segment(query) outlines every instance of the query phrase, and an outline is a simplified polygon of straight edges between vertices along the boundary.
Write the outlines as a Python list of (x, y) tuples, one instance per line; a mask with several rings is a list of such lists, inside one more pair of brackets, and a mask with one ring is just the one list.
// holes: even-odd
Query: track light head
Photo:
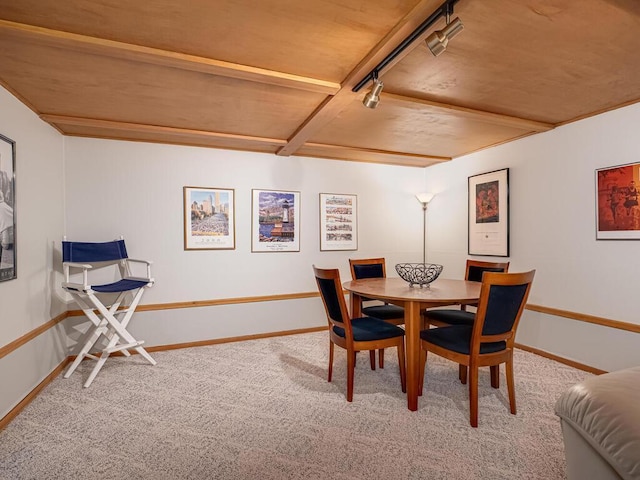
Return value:
[(369, 93), (367, 93), (363, 100), (363, 104), (365, 107), (373, 109), (377, 107), (380, 100), (379, 96), (382, 91), (383, 87), (383, 82), (375, 78), (374, 81), (374, 85)]
[(449, 40), (453, 38), (463, 30), (464, 26), (461, 20), (457, 16), (441, 30), (433, 32), (432, 34), (427, 37), (426, 42), (427, 46), (434, 56), (438, 56), (446, 50)]

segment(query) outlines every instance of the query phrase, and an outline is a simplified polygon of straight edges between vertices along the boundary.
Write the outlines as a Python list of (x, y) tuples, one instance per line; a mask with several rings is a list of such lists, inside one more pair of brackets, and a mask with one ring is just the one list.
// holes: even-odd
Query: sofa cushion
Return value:
[(640, 367), (631, 368), (592, 377), (572, 387), (559, 398), (555, 406), (555, 411), (558, 416), (572, 426), (616, 471), (624, 479), (640, 479)]

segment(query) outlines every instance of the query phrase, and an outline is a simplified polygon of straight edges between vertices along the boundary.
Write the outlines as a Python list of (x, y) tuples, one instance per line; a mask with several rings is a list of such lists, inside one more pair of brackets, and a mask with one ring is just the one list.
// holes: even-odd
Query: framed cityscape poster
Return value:
[(357, 250), (357, 196), (350, 194), (342, 194), (320, 193), (320, 251), (343, 250)]
[(15, 189), (15, 142), (12, 140), (0, 134), (0, 281), (5, 281), (17, 278), (16, 253), (16, 244)]
[(596, 240), (640, 240), (640, 162), (618, 166), (603, 168), (596, 170)]
[(300, 192), (292, 191), (262, 190), (252, 189), (252, 252), (300, 252)]
[(183, 190), (184, 194), (184, 250), (235, 249), (235, 197), (233, 189), (228, 189), (184, 186)]
[(509, 168), (468, 177), (468, 253), (472, 255), (508, 257), (509, 252)]

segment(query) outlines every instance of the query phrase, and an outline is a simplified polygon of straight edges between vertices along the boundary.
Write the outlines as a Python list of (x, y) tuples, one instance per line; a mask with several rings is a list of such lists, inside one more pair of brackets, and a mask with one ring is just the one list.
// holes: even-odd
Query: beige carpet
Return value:
[(85, 361), (69, 379), (57, 378), (0, 434), (0, 479), (13, 479), (339, 479), (564, 479), (564, 456), (559, 423), (553, 412), (554, 402), (563, 391), (589, 374), (519, 350), (516, 356), (516, 388), (518, 415), (509, 414), (503, 370), (500, 391), (490, 388), (488, 368), (480, 380), (479, 429), (469, 426), (467, 390), (457, 379), (457, 366), (432, 355), (427, 366), (425, 396), (420, 399), (418, 412), (407, 411), (405, 396), (401, 393), (396, 355), (388, 350), (385, 370), (370, 371), (367, 354), (359, 354), (353, 403), (346, 402), (345, 351), (337, 349), (333, 383), (326, 382), (328, 336), (325, 332), (154, 353), (158, 366), (151, 366), (138, 357), (110, 359), (89, 389), (81, 387), (94, 362)]

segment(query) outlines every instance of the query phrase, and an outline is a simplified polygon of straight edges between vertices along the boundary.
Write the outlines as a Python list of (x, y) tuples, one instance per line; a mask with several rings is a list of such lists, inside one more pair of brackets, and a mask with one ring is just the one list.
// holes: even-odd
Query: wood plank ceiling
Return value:
[(385, 84), (378, 109), (366, 109), (361, 102), (370, 85), (355, 93), (351, 89), (442, 4), (442, 0), (148, 0), (141, 2), (118, 0), (0, 0), (0, 83), (62, 134), (179, 144), (414, 166), (427, 166), (635, 102), (640, 101), (640, 1), (631, 0), (458, 0), (454, 13), (466, 26), (440, 57), (433, 57), (422, 40), (445, 24), (440, 18), (379, 75)]

